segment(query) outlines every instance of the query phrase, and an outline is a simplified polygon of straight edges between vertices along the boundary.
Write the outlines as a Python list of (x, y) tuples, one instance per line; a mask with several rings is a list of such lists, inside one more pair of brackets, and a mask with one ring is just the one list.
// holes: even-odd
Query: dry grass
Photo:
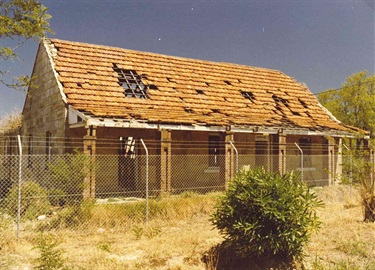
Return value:
[(318, 191), (319, 196), (325, 201), (325, 208), (319, 209), (318, 214), (323, 224), (319, 233), (314, 235), (307, 249), (308, 256), (306, 260), (311, 269), (375, 269), (375, 223), (367, 223), (363, 222), (363, 214), (358, 191), (354, 189), (350, 192), (348, 186), (331, 186)]
[[(211, 195), (205, 199), (201, 197), (183, 198), (179, 207), (165, 199), (165, 207), (153, 214), (148, 226), (143, 223), (112, 224), (108, 227), (100, 216), (100, 212), (94, 212), (93, 218), (96, 224), (104, 225), (92, 231), (80, 228), (76, 231), (64, 229), (52, 232), (62, 242), (59, 246), (63, 251), (66, 266), (70, 269), (168, 269), (206, 269), (205, 265), (201, 260), (203, 255), (211, 248), (224, 240), (209, 222), (209, 213), (212, 209), (215, 197)], [(353, 191), (350, 198), (348, 187), (334, 186), (316, 190), (326, 204), (325, 208), (317, 211), (323, 223), (320, 233), (314, 235), (311, 242), (306, 249), (307, 256), (305, 264), (307, 269), (375, 269), (375, 224), (362, 222), (362, 213), (357, 192)], [(26, 226), (22, 232), (20, 241), (16, 242), (14, 227), (2, 226), (0, 234), (0, 269), (31, 269), (35, 264), (35, 260), (40, 256), (38, 250), (33, 248), (37, 235), (31, 226)], [(215, 264), (214, 259), (210, 263)], [(215, 269), (214, 264), (211, 269)]]

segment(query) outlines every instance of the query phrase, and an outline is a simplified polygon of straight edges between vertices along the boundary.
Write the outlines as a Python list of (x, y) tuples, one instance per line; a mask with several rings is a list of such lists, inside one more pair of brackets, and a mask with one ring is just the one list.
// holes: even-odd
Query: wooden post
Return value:
[(234, 176), (234, 159), (233, 148), (230, 143), (230, 141), (233, 141), (234, 135), (234, 133), (230, 131), (227, 131), (225, 134), (225, 189), (227, 189), (231, 180)]
[(88, 170), (86, 174), (86, 176), (84, 180), (84, 188), (83, 195), (84, 199), (91, 199), (95, 198), (95, 172), (92, 167), (93, 162), (94, 162), (96, 151), (96, 127), (94, 126), (90, 126), (85, 129), (87, 129), (87, 133), (84, 137), (83, 139), (84, 143), (84, 148), (83, 153), (88, 156), (90, 157), (89, 162), (86, 169)]
[(171, 130), (167, 130), (163, 129), (161, 131), (161, 172), (161, 185), (160, 189), (162, 194), (165, 193), (169, 193), (171, 190), (171, 141), (172, 143), (171, 136)]
[(279, 158), (279, 162), (278, 169), (281, 175), (286, 173), (286, 136), (284, 133), (280, 132), (279, 135), (279, 145), (278, 150), (279, 148), (279, 155), (278, 153)]

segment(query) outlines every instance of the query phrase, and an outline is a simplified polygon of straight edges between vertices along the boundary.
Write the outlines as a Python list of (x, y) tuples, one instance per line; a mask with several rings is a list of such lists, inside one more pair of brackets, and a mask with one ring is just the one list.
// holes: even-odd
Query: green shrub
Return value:
[[(21, 198), (20, 211), (21, 217), (28, 219), (32, 219), (37, 217), (40, 215), (47, 214), (50, 210), (50, 204), (47, 191), (38, 184), (34, 182), (30, 181), (26, 181), (21, 184)], [(11, 216), (16, 217), (18, 212), (18, 186), (15, 186), (10, 189), (8, 194), (6, 198), (6, 203), (8, 212)]]
[(58, 246), (60, 243), (54, 236), (50, 234), (45, 234), (47, 235), (42, 234), (36, 239), (36, 243), (34, 249), (40, 249), (40, 257), (37, 258), (36, 261), (37, 264), (36, 269), (42, 270), (59, 269), (68, 269), (64, 266), (65, 260), (62, 258), (63, 252)]
[(303, 246), (309, 239), (312, 231), (319, 228), (320, 223), (315, 214), (315, 208), (324, 205), (314, 193), (310, 192), (308, 188), (296, 173), (288, 173), (282, 176), (278, 173), (268, 173), (263, 167), (249, 171), (243, 171), (234, 178), (225, 194), (221, 197), (212, 216), (211, 221), (234, 247), (239, 255), (264, 257), (262, 256), (272, 256), (300, 259), (303, 255)]

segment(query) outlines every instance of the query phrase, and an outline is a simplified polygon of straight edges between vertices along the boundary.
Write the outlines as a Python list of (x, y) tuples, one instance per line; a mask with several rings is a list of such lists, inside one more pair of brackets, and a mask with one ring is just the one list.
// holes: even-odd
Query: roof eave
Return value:
[(231, 125), (227, 126), (220, 126), (201, 124), (194, 124), (190, 125), (186, 124), (152, 123), (146, 121), (133, 119), (124, 119), (108, 118), (88, 116), (71, 108), (69, 112), (79, 116), (84, 120), (81, 122), (70, 122), (70, 128), (86, 127), (93, 126), (101, 127), (124, 128), (155, 129), (159, 130), (162, 129), (186, 131), (195, 131), (218, 132), (226, 132), (230, 131), (236, 133), (246, 133), (269, 134), (277, 134), (309, 136), (320, 136), (343, 137), (355, 138), (356, 134), (351, 132), (331, 129), (332, 130), (313, 130), (305, 128), (299, 128), (277, 127), (278, 126), (271, 127), (250, 125), (238, 126)]

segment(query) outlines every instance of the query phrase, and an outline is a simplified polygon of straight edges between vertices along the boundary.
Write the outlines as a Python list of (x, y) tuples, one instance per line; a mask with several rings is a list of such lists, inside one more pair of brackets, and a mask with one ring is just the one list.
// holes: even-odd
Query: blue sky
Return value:
[[(280, 70), (299, 81), (305, 83), (314, 94), (330, 88), (339, 88), (347, 76), (366, 69), (371, 73), (375, 73), (375, 43), (374, 0), (360, 0), (355, 1), (343, 0), (339, 1), (293, 0), (286, 1), (276, 0), (271, 1), (187, 0), (140, 0), (136, 1), (126, 0), (41, 0), (52, 16), (51, 27), (56, 33), (48, 37), (120, 47), (124, 48), (192, 58), (234, 63)], [(18, 52), (22, 61), (11, 63), (1, 63), (1, 69), (11, 69), (11, 75), (18, 76), (22, 74), (31, 75), (37, 48), (37, 41), (29, 41)], [(0, 117), (16, 109), (22, 109), (25, 93), (11, 90), (0, 84)], [(2, 46), (9, 45), (9, 40), (0, 40)]]

